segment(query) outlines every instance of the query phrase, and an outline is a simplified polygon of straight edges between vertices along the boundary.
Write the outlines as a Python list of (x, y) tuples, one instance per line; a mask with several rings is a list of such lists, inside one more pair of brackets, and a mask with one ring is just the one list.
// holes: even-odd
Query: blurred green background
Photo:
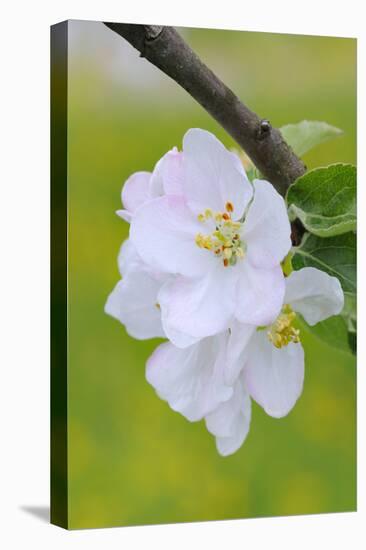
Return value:
[[(157, 397), (144, 376), (145, 361), (158, 343), (136, 341), (127, 335), (122, 325), (102, 312), (106, 299), (119, 277), (116, 260), (120, 244), (128, 236), (128, 225), (116, 216), (123, 182), (135, 170), (151, 170), (158, 159), (174, 145), (180, 146), (186, 129), (197, 126), (214, 132), (229, 148), (235, 145), (229, 136), (181, 89), (142, 58), (125, 41), (100, 23), (71, 21), (69, 28), (69, 355), (69, 527), (78, 528), (346, 511), (356, 510), (356, 445), (355, 358), (330, 348), (304, 333), (302, 339), (307, 354), (304, 394), (288, 417), (278, 420), (269, 417), (254, 403), (251, 429), (245, 445), (234, 455), (223, 459), (217, 453), (213, 437), (206, 430), (203, 422), (191, 424)], [(308, 168), (340, 161), (356, 163), (356, 40), (349, 39), (283, 35), (231, 31), (180, 29), (186, 39), (207, 64), (258, 114), (278, 126), (303, 119), (324, 120), (343, 129), (345, 135), (305, 156)]]

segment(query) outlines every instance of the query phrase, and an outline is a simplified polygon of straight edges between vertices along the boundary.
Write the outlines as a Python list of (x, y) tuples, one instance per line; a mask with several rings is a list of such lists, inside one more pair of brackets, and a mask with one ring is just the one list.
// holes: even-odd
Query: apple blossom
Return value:
[(172, 275), (160, 289), (158, 299), (162, 313), (162, 323), (166, 334), (173, 343), (182, 348), (197, 342), (201, 338), (219, 333), (228, 328), (233, 319), (257, 325), (269, 324), (278, 314), (282, 304), (285, 288), (284, 279), (280, 263), (291, 248), (290, 226), (284, 201), (271, 184), (263, 180), (255, 180), (251, 185), (238, 158), (230, 152), (210, 133), (199, 129), (190, 129), (183, 139), (182, 168), (182, 194), (168, 194), (144, 202), (134, 212), (129, 235), (143, 261), (153, 269)]
[(250, 183), (237, 156), (229, 151), (210, 133), (192, 128), (184, 137), (182, 153), (175, 148), (162, 157), (152, 172), (137, 172), (127, 180), (122, 191), (123, 210), (117, 211), (120, 216), (131, 223), (130, 238), (123, 243), (117, 260), (121, 278), (107, 300), (104, 311), (121, 322), (131, 336), (140, 339), (164, 337), (169, 340), (157, 347), (147, 362), (146, 377), (161, 398), (190, 421), (205, 420), (207, 430), (215, 436), (218, 452), (224, 456), (234, 453), (246, 440), (251, 420), (251, 398), (270, 415), (277, 418), (287, 415), (301, 395), (304, 377), (304, 352), (295, 319), (299, 313), (310, 326), (342, 311), (344, 299), (339, 280), (309, 266), (284, 277), (280, 264), (291, 247), (289, 222), (284, 201), (268, 182), (260, 179)]

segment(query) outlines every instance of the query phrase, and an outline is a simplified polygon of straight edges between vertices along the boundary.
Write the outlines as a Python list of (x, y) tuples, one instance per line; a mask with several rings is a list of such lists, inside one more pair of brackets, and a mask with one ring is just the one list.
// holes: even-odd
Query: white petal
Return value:
[(150, 193), (153, 198), (160, 196), (164, 194), (182, 195), (183, 191), (183, 154), (174, 148), (170, 151), (159, 160), (154, 169), (150, 182)]
[(187, 207), (183, 198), (175, 195), (169, 195), (152, 200), (140, 207), (135, 214), (131, 224), (130, 237), (143, 261), (155, 269), (169, 273), (175, 273), (190, 276), (196, 276), (206, 272), (209, 267), (215, 264), (217, 260), (212, 253), (197, 246), (195, 242), (195, 236), (202, 231), (202, 226)]
[(130, 223), (132, 218), (132, 213), (127, 210), (123, 209), (120, 209), (116, 211), (116, 214), (122, 219), (128, 223)]
[[(164, 319), (164, 323), (163, 325), (166, 336), (172, 343), (175, 346), (179, 348), (186, 348), (195, 344), (201, 340), (201, 338), (192, 335), (184, 332), (180, 330), (177, 330), (172, 326)], [(163, 321), (164, 315), (162, 315), (162, 323)]]
[[(244, 166), (239, 156), (236, 152), (232, 151), (230, 151), (230, 153), (235, 164), (239, 172), (248, 180), (248, 178), (246, 174)], [(253, 188), (252, 191), (250, 195), (251, 198), (253, 193)]]
[(293, 271), (286, 280), (285, 303), (291, 305), (293, 309), (301, 314), (309, 325), (314, 325), (319, 322), (324, 320), (333, 315), (337, 315), (342, 311), (344, 303), (344, 294), (338, 279), (330, 276), (326, 273), (313, 267), (306, 267), (297, 271)]
[(130, 238), (127, 238), (122, 244), (118, 256), (118, 263), (119, 271), (122, 277), (126, 276), (129, 272), (145, 272), (156, 281), (160, 282), (160, 286), (167, 281), (168, 277), (166, 273), (161, 272), (152, 268), (142, 260), (137, 251)]
[(266, 270), (254, 267), (246, 259), (239, 263), (241, 270), (237, 292), (237, 304), (235, 316), (240, 322), (259, 326), (271, 324), (278, 315), (282, 307), (285, 290), (285, 283), (282, 269), (278, 267), (272, 269)]
[(256, 326), (240, 323), (234, 319), (230, 324), (230, 334), (227, 349), (227, 363), (225, 371), (225, 380), (228, 385), (233, 385), (239, 375), (245, 364), (248, 349), (248, 345), (252, 336), (256, 330)]
[(149, 193), (151, 198), (156, 198), (160, 197), (164, 195), (164, 187), (162, 174), (161, 167), (162, 162), (163, 164), (164, 157), (162, 157), (156, 164), (153, 171), (150, 181), (149, 186)]
[(200, 278), (191, 279), (183, 277), (178, 277), (165, 283), (160, 292), (158, 297), (162, 312), (162, 322), (167, 335), (176, 345), (181, 346), (182, 340), (177, 338), (177, 332), (197, 339), (216, 334), (228, 328), (235, 306), (234, 297), (236, 277), (235, 271), (231, 268), (223, 268), (219, 263), (216, 268)]
[(229, 399), (233, 392), (232, 388), (225, 385), (223, 377), (225, 352), (226, 334), (213, 338), (207, 338), (192, 346), (183, 350), (176, 347), (169, 343), (164, 343), (157, 348), (147, 362), (146, 376), (148, 381), (155, 389), (160, 397), (168, 402), (171, 408), (185, 416), (189, 421), (198, 421), (217, 407), (220, 403)]
[(126, 181), (123, 187), (121, 196), (123, 205), (128, 212), (134, 213), (137, 208), (146, 202), (150, 198), (149, 191), (149, 185), (151, 174), (150, 172), (137, 172), (131, 175)]
[(118, 256), (118, 265), (121, 276), (125, 276), (129, 271), (139, 271), (144, 270), (144, 265), (133, 244), (130, 239), (126, 239), (122, 244)]
[(249, 395), (246, 391), (242, 380), (239, 378), (236, 383), (234, 388), (234, 392), (230, 400), (220, 404), (216, 410), (205, 417), (207, 429), (216, 437), (216, 445), (219, 453), (225, 457), (237, 451), (242, 445), (249, 431), (251, 416), (251, 401)]
[(199, 129), (190, 129), (185, 135), (183, 141), (184, 193), (190, 208), (197, 214), (209, 208), (219, 212), (224, 212), (226, 203), (230, 202), (234, 205), (233, 218), (238, 219), (242, 216), (247, 205), (252, 196), (252, 187), (247, 178), (243, 169), (238, 167), (238, 161), (212, 133)]
[(243, 232), (243, 238), (247, 245), (247, 257), (254, 265), (264, 268), (270, 268), (279, 264), (287, 254), (291, 246), (291, 229), (284, 200), (277, 192), (271, 184), (263, 180), (254, 180), (254, 198), (245, 220)]
[(116, 286), (108, 298), (105, 307), (105, 312), (120, 321), (126, 328), (129, 335), (137, 339), (147, 339), (157, 337), (165, 337), (161, 322), (161, 313), (159, 307), (157, 307), (157, 296), (161, 283), (157, 282), (148, 274), (144, 272), (129, 272)]
[(291, 343), (279, 349), (272, 344), (267, 337), (266, 330), (260, 330), (252, 337), (247, 362), (243, 372), (246, 388), (253, 399), (265, 409), (266, 413), (274, 417), (282, 417), (288, 414), (295, 404), (302, 392), (304, 376), (304, 352), (300, 343)]

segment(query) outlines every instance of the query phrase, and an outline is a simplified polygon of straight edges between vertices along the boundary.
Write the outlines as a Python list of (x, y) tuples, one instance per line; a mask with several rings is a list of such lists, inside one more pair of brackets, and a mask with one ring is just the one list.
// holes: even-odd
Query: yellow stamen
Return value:
[(198, 233), (195, 238), (195, 241), (197, 245), (201, 248), (205, 248), (209, 250), (213, 249), (213, 244), (211, 236)]
[(293, 326), (293, 323), (296, 318), (296, 314), (289, 305), (285, 305), (274, 323), (269, 328), (267, 333), (268, 339), (272, 342), (275, 347), (279, 349), (291, 343), (300, 343), (300, 331)]
[(225, 207), (227, 212), (214, 212), (209, 208), (198, 215), (198, 220), (203, 223), (211, 219), (215, 222), (216, 228), (212, 231), (212, 225), (209, 230), (213, 232), (209, 234), (198, 233), (195, 237), (196, 244), (201, 248), (209, 250), (222, 259), (225, 267), (235, 265), (239, 259), (243, 259), (245, 255), (245, 243), (241, 242), (240, 235), (240, 230), (242, 223), (231, 219), (229, 212), (233, 211), (234, 207), (232, 203), (228, 201)]

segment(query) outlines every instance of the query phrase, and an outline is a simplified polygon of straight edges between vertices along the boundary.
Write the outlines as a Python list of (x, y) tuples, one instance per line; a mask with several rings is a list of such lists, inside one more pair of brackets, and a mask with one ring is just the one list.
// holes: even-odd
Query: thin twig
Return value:
[(305, 172), (306, 168), (286, 143), (278, 130), (272, 127), (268, 121), (262, 119), (241, 102), (238, 98), (199, 58), (182, 38), (174, 28), (170, 27), (113, 23), (104, 24), (124, 38), (139, 51), (141, 56), (148, 60), (181, 86), (216, 119), (246, 152), (260, 171), (275, 187), (284, 196), (289, 185)]

